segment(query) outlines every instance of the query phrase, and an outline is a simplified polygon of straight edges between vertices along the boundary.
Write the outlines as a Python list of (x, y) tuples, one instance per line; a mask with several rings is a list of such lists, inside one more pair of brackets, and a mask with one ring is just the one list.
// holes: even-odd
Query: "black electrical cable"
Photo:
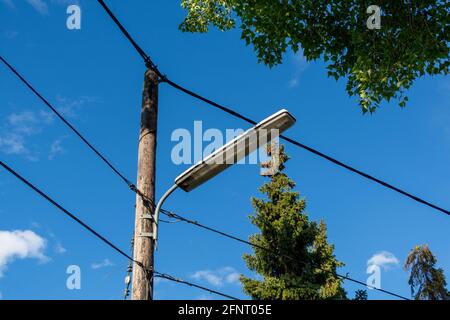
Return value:
[[(168, 217), (173, 218), (186, 223), (194, 225), (198, 227), (212, 232), (239, 242), (240, 242), (265, 251), (275, 256), (282, 256), (294, 261), (299, 262), (298, 260), (293, 257), (284, 254), (280, 254), (268, 248), (252, 243), (248, 241), (229, 234), (211, 227), (202, 224), (197, 221), (188, 219), (170, 211), (161, 208), (161, 212)], [(367, 284), (358, 280), (348, 277), (348, 275), (345, 276), (329, 270), (326, 270), (320, 267), (316, 267), (324, 272), (332, 274), (337, 277), (359, 284), (395, 297), (406, 300), (410, 300), (410, 299), (390, 291), (375, 287)]]
[[(10, 64), (4, 58), (0, 56), (0, 60), (49, 108), (61, 120), (96, 154), (128, 185), (133, 191), (142, 196), (142, 193), (137, 189), (135, 185), (116, 169), (86, 138), (58, 112), (32, 85)], [(128, 259), (141, 267), (144, 267), (140, 262), (136, 261), (130, 256), (116, 246), (110, 241), (97, 232), (92, 228), (70, 212), (64, 208), (55, 201), (8, 166), (4, 162), (0, 161), (0, 165), (15, 176), (20, 180), (63, 212), (109, 246)], [(177, 282), (182, 283), (226, 297), (233, 299), (233, 297), (221, 293), (180, 279), (176, 279)], [(175, 281), (174, 278), (169, 280)]]
[[(377, 183), (387, 188), (397, 192), (418, 202), (450, 216), (450, 211), (429, 202), (421, 198), (403, 190), (388, 183), (372, 176), (340, 161), (317, 150), (284, 135), (281, 135), (280, 138), (294, 145), (304, 149), (339, 166), (357, 174), (367, 179)], [(231, 109), (221, 105), (183, 87), (166, 78), (165, 81), (171, 86), (191, 96), (215, 107), (231, 115), (247, 122), (253, 125), (257, 124), (257, 122)]]
[(106, 165), (126, 183), (130, 188), (134, 187), (133, 183), (132, 183), (104, 156), (67, 120), (45, 99), (25, 78), (10, 64), (0, 55), (0, 59), (24, 84), (54, 113), (65, 125), (66, 125), (103, 161)]
[(232, 300), (241, 300), (237, 298), (227, 294), (222, 293), (218, 291), (212, 289), (188, 282), (184, 280), (173, 277), (173, 276), (161, 273), (155, 271), (155, 277), (158, 277), (166, 279), (170, 281), (171, 281), (184, 284), (193, 287), (218, 295), (228, 298)]
[(124, 181), (131, 190), (140, 196), (144, 198), (144, 194), (141, 191), (137, 189), (136, 185), (127, 178), (104, 156), (100, 152), (66, 119), (47, 101), (29, 82), (5, 59), (0, 56), (0, 60), (26, 85), (55, 115), (77, 135), (97, 156), (117, 175)]
[(109, 16), (114, 22), (118, 27), (123, 34), (128, 40), (143, 59), (147, 67), (155, 71), (160, 78), (162, 76), (160, 72), (158, 71), (157, 66), (153, 63), (151, 59), (145, 52), (137, 43), (131, 36), (112, 12), (109, 8), (104, 2), (103, 0), (97, 0), (98, 2), (103, 8)]
[[(114, 250), (129, 260), (137, 264), (139, 267), (144, 268), (142, 263), (134, 259), (129, 255), (115, 245), (109, 240), (96, 231), (91, 227), (75, 215), (66, 209), (41, 190), (10, 167), (2, 161), (0, 159), (0, 166), (1, 166), (34, 191), (61, 211), (66, 215), (76, 222)], [(236, 300), (238, 299), (229, 295), (180, 279), (178, 279), (170, 275), (158, 272), (159, 271), (153, 270), (153, 275), (165, 278), (169, 280), (184, 284), (212, 293), (225, 297)]]
[[(146, 66), (156, 72), (161, 81), (167, 82), (171, 86), (193, 97), (220, 109), (234, 116), (254, 125), (256, 121), (250, 119), (231, 109), (225, 107), (196, 93), (185, 88), (170, 80), (160, 72), (151, 59), (135, 41), (102, 0), (98, 1), (117, 25), (125, 36), (131, 43), (144, 60)], [(37, 96), (95, 153), (134, 191), (139, 193), (134, 184), (122, 174), (76, 129), (25, 79), (0, 55), (0, 60)], [(439, 207), (369, 175), (345, 164), (333, 158), (288, 137), (281, 136), (281, 138), (295, 145), (305, 149), (338, 165), (400, 193), (414, 200), (450, 215), (449, 211)], [(119, 253), (142, 267), (141, 263), (132, 259), (132, 258), (70, 212), (65, 209), (1, 161), (0, 165), (10, 172), (27, 185), (82, 226)], [(238, 299), (228, 295), (164, 274), (158, 273), (159, 277), (185, 284), (232, 299), (238, 300)], [(191, 222), (183, 218), (179, 218), (180, 220), (191, 223), (203, 228), (217, 233), (235, 240), (255, 246), (249, 242), (197, 223)], [(336, 276), (364, 285), (367, 285), (360, 281), (349, 278), (349, 277), (336, 274)], [(391, 292), (373, 287), (375, 289), (395, 296), (404, 299), (408, 299)], [(266, 248), (260, 247), (260, 249), (268, 250)], [(154, 271), (155, 275), (158, 272)]]
[[(136, 42), (121, 23), (104, 2), (103, 0), (97, 0), (119, 28), (124, 35), (130, 42), (143, 59), (146, 66), (154, 71), (159, 77), (161, 82), (165, 82), (174, 88), (185, 93), (210, 105), (230, 114), (251, 124), (255, 125), (257, 122), (231, 109), (219, 104), (196, 93), (172, 81), (166, 76), (161, 73), (151, 59), (145, 52)], [(296, 146), (304, 149), (337, 165), (385, 187), (401, 194), (411, 199), (448, 215), (450, 215), (450, 211), (429, 202), (421, 198), (374, 177), (340, 161), (317, 150), (301, 143), (291, 138), (282, 135), (281, 138), (286, 141)]]
[(95, 236), (102, 241), (126, 258), (140, 265), (140, 262), (135, 261), (132, 257), (120, 249), (110, 241), (96, 231), (91, 227), (84, 222), (75, 215), (63, 207), (49, 196), (45, 193), (6, 164), (2, 161), (0, 161), (0, 166), (1, 166), (8, 171), (18, 179), (29, 187), (57, 208)]

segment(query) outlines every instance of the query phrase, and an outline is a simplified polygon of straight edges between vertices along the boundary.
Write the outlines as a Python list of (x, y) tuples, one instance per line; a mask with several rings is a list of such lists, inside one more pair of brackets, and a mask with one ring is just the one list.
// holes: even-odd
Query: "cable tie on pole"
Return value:
[(136, 185), (130, 182), (129, 181), (128, 185), (131, 191), (136, 192), (138, 191)]

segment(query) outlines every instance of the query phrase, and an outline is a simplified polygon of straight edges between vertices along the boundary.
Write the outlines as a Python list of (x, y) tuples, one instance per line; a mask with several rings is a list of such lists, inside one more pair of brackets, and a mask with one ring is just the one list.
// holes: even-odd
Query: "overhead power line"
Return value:
[[(143, 59), (146, 66), (154, 71), (160, 78), (160, 82), (165, 82), (172, 87), (225, 112), (235, 117), (245, 121), (255, 126), (257, 122), (233, 110), (188, 89), (172, 81), (165, 75), (163, 75), (148, 55), (136, 42), (126, 29), (120, 22), (103, 0), (97, 0), (103, 8)], [(279, 136), (284, 140), (294, 145), (310, 152), (341, 167), (346, 169), (380, 185), (396, 192), (417, 202), (430, 207), (443, 213), (450, 215), (450, 211), (434, 204), (397, 187), (351, 166), (302, 143), (296, 140), (283, 135)]]
[[(267, 252), (274, 256), (284, 257), (296, 262), (303, 263), (297, 259), (288, 255), (278, 253), (271, 249), (266, 247), (251, 243), (252, 242), (237, 237), (230, 234), (208, 226), (202, 224), (197, 221), (189, 219), (167, 210), (161, 208), (161, 212), (168, 217), (183, 222), (194, 225), (198, 227), (214, 233), (248, 245), (262, 250)], [(336, 277), (356, 283), (398, 298), (406, 300), (410, 300), (410, 299), (390, 291), (379, 288), (376, 287), (355, 279), (351, 278), (347, 275), (341, 275), (335, 272), (330, 271), (317, 266), (313, 266), (324, 272), (331, 274)]]
[[(49, 196), (40, 189), (9, 166), (7, 164), (0, 160), (0, 165), (19, 180), (30, 188), (61, 211), (66, 215), (107, 245), (114, 250), (124, 257), (133, 262), (140, 267), (144, 268), (143, 264), (132, 257), (119, 248), (109, 240), (68, 210), (66, 209), (56, 201)], [(164, 273), (161, 273), (155, 270), (152, 272), (149, 270), (145, 271), (148, 272), (156, 276), (164, 278), (168, 280), (184, 284), (212, 293), (231, 299), (238, 300), (237, 298), (231, 296), (209, 288), (205, 287), (180, 279)]]
[[(160, 72), (149, 56), (145, 52), (134, 40), (102, 0), (98, 1), (117, 25), (122, 32), (141, 56), (145, 62), (146, 66), (156, 72), (161, 81), (166, 82), (172, 87), (245, 121), (252, 124), (256, 124), (256, 121), (244, 116), (237, 112), (221, 105), (198, 94), (172, 81)], [(69, 122), (10, 64), (4, 58), (0, 56), (0, 60), (65, 124), (98, 156), (136, 193), (141, 194), (134, 184), (115, 168), (109, 160), (105, 157)], [(92, 228), (70, 212), (61, 206), (55, 201), (8, 166), (4, 162), (0, 161), (0, 165), (64, 213), (102, 241), (126, 258), (134, 262), (141, 267), (143, 267), (142, 263), (138, 262)], [(295, 145), (305, 149), (336, 164), (411, 198), (415, 200), (450, 215), (450, 212), (382, 181), (349, 166), (312, 148), (304, 145), (299, 142), (284, 136), (280, 137)], [(153, 274), (158, 277), (184, 284), (232, 299), (239, 300), (229, 295), (180, 279), (174, 277), (170, 275), (154, 271)], [(169, 214), (181, 221), (187, 222), (235, 240), (256, 247), (252, 243), (198, 223), (171, 213)], [(352, 279), (346, 276), (335, 274), (337, 276), (366, 286), (366, 284), (360, 281)], [(375, 289), (395, 296), (404, 299), (408, 299), (397, 294), (373, 287)], [(267, 248), (256, 246), (264, 250), (268, 250)], [(165, 210), (166, 214), (169, 212)]]
[(222, 293), (212, 289), (206, 288), (206, 287), (191, 283), (181, 279), (176, 278), (170, 275), (157, 272), (155, 272), (155, 277), (163, 278), (168, 280), (171, 281), (183, 284), (200, 289), (223, 297), (228, 298), (232, 300), (241, 300), (237, 298), (227, 294)]
[(135, 261), (132, 257), (120, 249), (109, 240), (100, 234), (87, 224), (75, 215), (63, 207), (49, 196), (37, 187), (14, 170), (2, 161), (0, 161), (0, 166), (1, 166), (34, 191), (49, 202), (56, 207), (66, 215), (91, 233), (96, 237), (123, 256), (128, 259), (140, 265), (140, 262)]
[[(142, 196), (143, 195), (132, 182), (128, 179), (104, 156), (66, 119), (58, 112), (56, 108), (51, 105), (49, 101), (42, 96), (9, 62), (0, 55), (0, 60), (39, 98), (39, 99), (81, 139), (104, 163), (128, 185), (131, 190)], [(0, 161), (0, 165), (51, 203), (72, 219), (82, 226), (120, 254), (141, 267), (144, 267), (141, 263), (135, 260), (120, 249), (107, 239), (97, 232), (92, 228), (60, 205), (4, 163), (5, 162)], [(235, 300), (239, 300), (239, 299), (212, 289), (205, 287), (162, 273), (154, 271), (154, 275), (172, 281), (193, 287), (218, 295)], [(124, 296), (126, 300), (129, 293), (129, 287), (130, 283), (128, 282), (125, 289)], [(155, 67), (148, 58), (143, 57), (147, 62), (147, 67), (157, 68)], [(127, 271), (129, 276), (131, 271), (129, 265)]]
[(51, 105), (49, 101), (45, 98), (24, 78), (7, 60), (0, 56), (0, 60), (26, 85), (55, 115), (68, 127), (98, 156), (107, 166), (127, 184), (130, 188), (134, 185), (104, 156), (75, 128), (55, 107)]
[(137, 43), (131, 36), (126, 29), (120, 22), (105, 3), (103, 0), (98, 0), (98, 2), (103, 8), (109, 16), (114, 22), (118, 27), (123, 34), (143, 59), (147, 67), (155, 71), (160, 78), (162, 76), (160, 72), (158, 70), (156, 65), (154, 64), (149, 55), (148, 56), (145, 52)]
[[(0, 161), (0, 165), (22, 182), (69, 217), (117, 252), (140, 267), (144, 268), (141, 262), (135, 260), (129, 255), (115, 245), (109, 240), (91, 227), (75, 215), (66, 209), (53, 199), (2, 161)], [(162, 212), (169, 217), (177, 219), (197, 226), (210, 231), (232, 239), (267, 251), (271, 251), (273, 254), (280, 255), (265, 247), (255, 245), (247, 241), (218, 230), (201, 224), (196, 221), (185, 218), (179, 215), (163, 209)], [(174, 277), (154, 270), (153, 275), (172, 281), (184, 284), (225, 297), (236, 300), (238, 299), (229, 295), (180, 279)], [(367, 284), (349, 277), (333, 273), (335, 276), (366, 286)], [(409, 300), (409, 299), (386, 290), (373, 287), (372, 288), (385, 293), (402, 299)], [(331, 272), (331, 271), (320, 269), (327, 272)], [(286, 256), (293, 260), (290, 256)]]
[(357, 174), (363, 177), (379, 184), (387, 188), (397, 192), (415, 201), (430, 207), (441, 212), (445, 214), (450, 215), (450, 211), (438, 206), (423, 199), (390, 184), (370, 175), (359, 170), (336, 159), (321, 152), (317, 150), (307, 146), (291, 138), (281, 135), (280, 137), (286, 141), (292, 144), (302, 148), (337, 165)]
[(55, 115), (81, 139), (83, 143), (84, 143), (103, 161), (116, 175), (120, 177), (123, 182), (134, 192), (139, 196), (148, 200), (148, 199), (137, 187), (134, 183), (133, 183), (122, 173), (101, 153), (94, 147), (92, 143), (87, 140), (68, 120), (63, 117), (61, 113), (57, 111), (57, 109), (34, 88), (6, 59), (0, 56), (0, 60), (29, 88)]

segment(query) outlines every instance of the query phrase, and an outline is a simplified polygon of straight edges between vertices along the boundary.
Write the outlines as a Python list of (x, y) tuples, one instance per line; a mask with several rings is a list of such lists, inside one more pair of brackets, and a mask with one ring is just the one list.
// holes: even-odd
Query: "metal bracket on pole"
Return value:
[(148, 219), (153, 221), (154, 219), (152, 215), (148, 214), (143, 214), (142, 216), (141, 214), (141, 219)]
[(141, 237), (154, 238), (154, 233), (145, 232), (141, 232), (139, 235), (139, 237)]
[[(141, 232), (139, 235), (139, 237), (143, 237), (150, 238), (154, 240), (155, 240), (155, 235), (156, 235), (153, 231), (152, 233), (146, 232)], [(142, 219), (147, 219), (153, 222), (154, 221), (154, 217), (152, 215), (148, 214), (143, 214), (139, 217)]]

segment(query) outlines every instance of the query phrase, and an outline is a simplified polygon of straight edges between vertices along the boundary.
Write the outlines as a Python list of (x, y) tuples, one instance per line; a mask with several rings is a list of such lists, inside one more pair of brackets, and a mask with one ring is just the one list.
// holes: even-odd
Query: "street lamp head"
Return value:
[(250, 154), (260, 147), (274, 139), (294, 124), (296, 120), (287, 110), (283, 109), (267, 118), (215, 151), (211, 154), (188, 169), (175, 179), (175, 184), (186, 192), (190, 191), (207, 181)]

